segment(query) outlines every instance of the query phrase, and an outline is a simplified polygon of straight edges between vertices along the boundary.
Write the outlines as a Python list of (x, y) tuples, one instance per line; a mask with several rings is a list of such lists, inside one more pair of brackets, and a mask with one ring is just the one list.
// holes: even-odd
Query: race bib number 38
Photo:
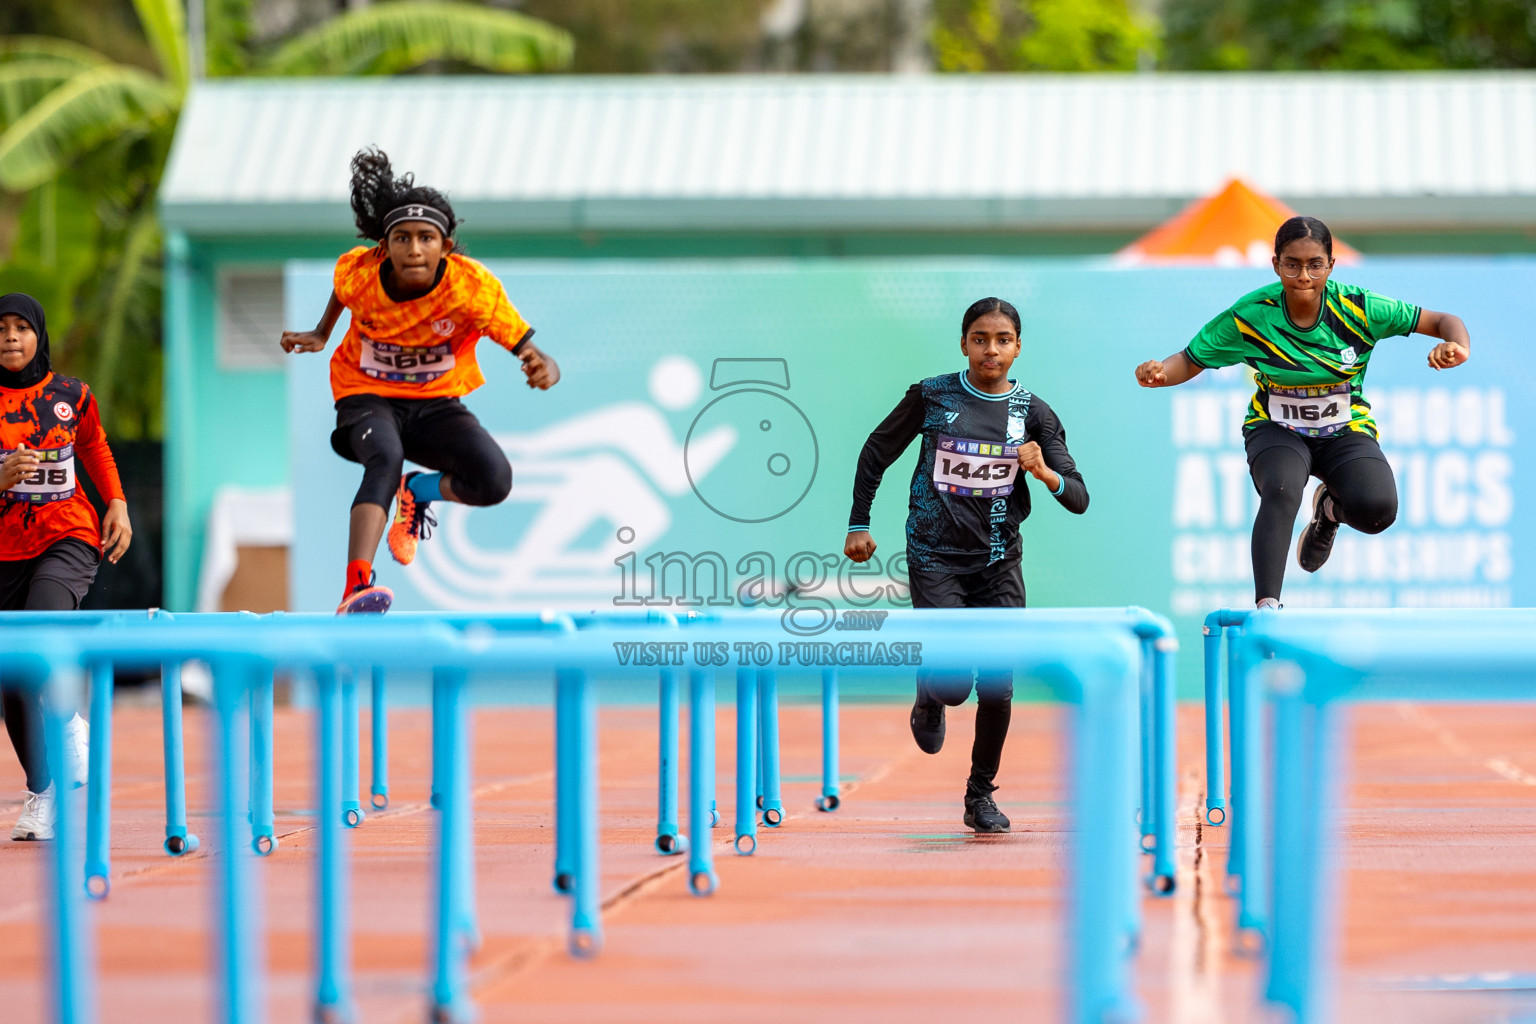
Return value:
[(385, 381), (405, 383), (427, 383), (441, 377), (453, 369), (456, 361), (449, 343), (427, 346), (403, 346), (377, 342), (365, 337), (361, 339), (360, 369), (370, 377)]
[(1271, 419), (1280, 425), (1299, 433), (1310, 436), (1328, 436), (1348, 426), (1352, 419), (1350, 387), (1347, 383), (1331, 386), (1303, 387), (1288, 388), (1271, 385), (1268, 390), (1268, 411)]
[(942, 492), (959, 495), (983, 497), (1003, 496), (1011, 493), (1017, 468), (1018, 446), (939, 435), (937, 441), (932, 475), (936, 489)]
[[(76, 487), (73, 445), (67, 445), (61, 448), (34, 450), (38, 460), (38, 467), (3, 494), (6, 501), (40, 504), (65, 500), (73, 496)], [(13, 454), (13, 450), (0, 451), (0, 461)]]

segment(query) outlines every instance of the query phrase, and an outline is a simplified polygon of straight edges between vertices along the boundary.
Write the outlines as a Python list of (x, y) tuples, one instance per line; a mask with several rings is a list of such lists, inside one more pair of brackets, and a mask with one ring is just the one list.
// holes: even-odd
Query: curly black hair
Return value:
[(459, 243), (454, 236), (459, 222), (446, 196), (437, 189), (416, 185), (411, 172), (395, 178), (389, 157), (376, 147), (371, 146), (356, 153), (351, 161), (350, 200), (360, 237), (374, 241), (382, 241), (385, 235), (384, 220), (389, 211), (405, 205), (429, 206), (443, 214), (449, 223), (450, 252), (460, 251)]

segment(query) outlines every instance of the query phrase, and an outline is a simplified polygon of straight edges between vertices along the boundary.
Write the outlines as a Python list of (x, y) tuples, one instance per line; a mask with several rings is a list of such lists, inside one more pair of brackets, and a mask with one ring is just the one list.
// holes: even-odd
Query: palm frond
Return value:
[(42, 36), (14, 35), (0, 37), (0, 63), (24, 60), (51, 60), (69, 63), (81, 68), (110, 62), (109, 58), (90, 48), (64, 39)]
[(406, 70), (434, 60), (452, 60), (490, 71), (512, 73), (562, 68), (570, 64), (574, 49), (573, 39), (565, 30), (523, 15), (459, 2), (431, 2), (404, 0), (350, 11), (286, 43), (259, 70), (269, 74), (298, 76), (354, 73), (360, 69), (377, 74)]
[(181, 0), (132, 0), (146, 36), (166, 78), (180, 89), (185, 89), (190, 79), (190, 61), (188, 37)]
[(81, 66), (71, 62), (48, 58), (36, 58), (0, 64), (0, 130), (24, 114), (49, 93), (79, 72)]
[(130, 308), (146, 290), (147, 279), (154, 272), (154, 261), (159, 252), (159, 230), (153, 206), (149, 204), (136, 217), (127, 233), (120, 260), (114, 271), (99, 325), (100, 331), (92, 375), (103, 417), (114, 416), (112, 401), (123, 342), (129, 330)]
[(181, 102), (180, 90), (140, 70), (120, 65), (108, 65), (80, 72), (45, 96), (0, 133), (0, 186), (13, 191), (25, 191), (57, 175), (73, 157), (120, 133), (133, 130), (144, 131), (170, 123)]

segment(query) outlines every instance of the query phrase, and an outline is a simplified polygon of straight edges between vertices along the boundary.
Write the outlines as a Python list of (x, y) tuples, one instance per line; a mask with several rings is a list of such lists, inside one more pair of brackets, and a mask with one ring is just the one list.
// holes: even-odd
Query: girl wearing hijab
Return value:
[[(76, 611), (95, 577), (102, 556), (116, 564), (128, 547), (132, 534), (125, 497), (92, 393), (83, 381), (52, 372), (44, 312), (32, 296), (14, 292), (0, 297), (0, 610)], [(12, 832), (12, 840), (53, 839), (56, 782), (50, 776), (44, 741), (41, 696), (27, 691), (0, 686), (6, 728), (26, 775), (25, 807)], [(76, 713), (66, 727), (66, 783), (77, 787), (85, 782), (87, 725)], [(87, 473), (108, 506), (101, 521), (84, 493), (77, 485), (77, 465)]]

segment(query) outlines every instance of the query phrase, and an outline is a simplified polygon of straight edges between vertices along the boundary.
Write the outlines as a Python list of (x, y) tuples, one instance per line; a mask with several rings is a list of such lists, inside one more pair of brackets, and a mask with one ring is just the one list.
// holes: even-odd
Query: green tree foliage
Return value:
[(937, 67), (944, 71), (1036, 71), (1059, 72), (1122, 71), (1135, 70), (1144, 56), (1156, 52), (1157, 34), (1155, 23), (1141, 14), (1131, 0), (935, 0), (932, 42)]
[(575, 58), (571, 70), (580, 73), (723, 72), (740, 70), (752, 60), (760, 41), (762, 15), (772, 0), (524, 0), (517, 7), (526, 14), (561, 26), (575, 38)]
[(927, 0), (804, 0), (795, 25), (775, 24), (766, 35), (758, 61), (764, 70), (780, 71), (877, 73), (898, 70), (897, 62), (908, 44), (915, 42), (921, 47), (928, 33)]
[(1389, 70), (1520, 68), (1536, 66), (1536, 4), (1528, 0), (1168, 0), (1164, 10), (1167, 67), (1182, 70)]
[(285, 43), (253, 68), (257, 73), (294, 76), (398, 74), (433, 62), (448, 62), (499, 73), (521, 73), (567, 67), (572, 61), (573, 43), (569, 33), (531, 17), (460, 2), (425, 2), (410, 0), (366, 7), (322, 24)]
[(109, 56), (115, 61), (136, 65), (147, 70), (155, 69), (155, 59), (140, 25), (132, 0), (5, 0), (0, 6), (0, 37), (29, 36), (46, 37), (58, 41), (70, 41), (84, 48)]
[[(0, 24), (11, 33), (0, 37), (0, 262), (4, 290), (28, 290), (45, 303), (58, 367), (88, 380), (97, 394), (110, 432), (131, 438), (160, 434), (161, 242), (154, 209), (155, 197), (193, 69), (182, 0), (131, 0), (137, 32), (103, 32), (62, 16), (54, 3), (8, 0)], [(207, 0), (206, 65), (210, 74), (352, 75), (397, 73), (432, 63), (508, 72), (564, 68), (573, 58), (570, 35), (530, 17), (468, 3), (413, 0), (375, 4), (332, 18), (266, 50), (250, 42), (250, 0)], [(116, 0), (77, 0), (110, 26), (123, 8)], [(15, 32), (65, 30), (82, 26), (81, 41)]]

